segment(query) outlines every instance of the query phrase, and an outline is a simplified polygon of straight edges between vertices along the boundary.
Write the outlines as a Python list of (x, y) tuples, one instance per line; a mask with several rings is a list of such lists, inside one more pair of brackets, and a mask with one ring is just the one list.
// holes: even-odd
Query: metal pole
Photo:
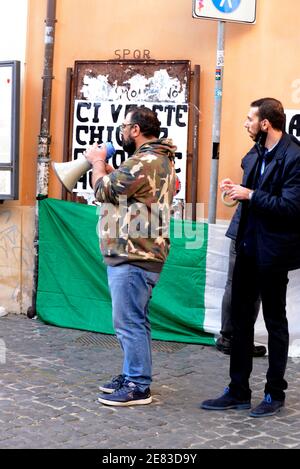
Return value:
[(27, 316), (32, 319), (36, 314), (36, 303), (38, 279), (38, 250), (39, 246), (38, 217), (38, 201), (48, 196), (48, 187), (50, 156), (50, 142), (51, 144), (50, 127), (51, 95), (52, 89), (53, 69), (54, 44), (55, 30), (56, 0), (47, 0), (47, 16), (45, 22), (45, 33), (44, 42), (45, 46), (44, 53), (43, 85), (42, 98), (42, 105), (40, 131), (38, 139), (37, 174), (36, 200), (35, 221), (35, 227), (34, 248), (35, 252), (32, 295), (32, 304), (27, 311)]
[(196, 222), (197, 206), (197, 192), (198, 170), (198, 164), (199, 142), (199, 117), (200, 95), (200, 65), (195, 65), (194, 70), (193, 105), (193, 119), (192, 123), (193, 135), (193, 148), (192, 171), (192, 220)]
[(50, 127), (51, 97), (52, 90), (53, 70), (54, 43), (55, 33), (55, 25), (56, 21), (55, 17), (56, 9), (56, 0), (48, 0), (47, 7), (47, 17), (45, 21), (45, 48), (44, 57), (43, 86), (41, 121), (40, 132), (38, 144), (37, 180), (37, 186), (36, 193), (38, 199), (42, 199), (48, 196), (48, 186), (50, 157), (50, 142), (51, 144)]
[(210, 177), (210, 195), (209, 202), (208, 223), (216, 223), (216, 212), (218, 185), (219, 152), (220, 138), (220, 126), (221, 120), (222, 100), (223, 82), (224, 60), (224, 33), (225, 21), (219, 21), (218, 24), (217, 52), (216, 61), (215, 84), (214, 111), (213, 118), (212, 149), (211, 174)]

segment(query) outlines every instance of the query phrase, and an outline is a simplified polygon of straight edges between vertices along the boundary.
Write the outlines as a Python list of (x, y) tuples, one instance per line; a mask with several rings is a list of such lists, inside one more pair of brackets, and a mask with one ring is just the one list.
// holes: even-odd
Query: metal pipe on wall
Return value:
[(38, 278), (38, 245), (39, 241), (38, 224), (38, 201), (47, 197), (48, 193), (49, 168), (50, 162), (50, 145), (51, 141), (50, 130), (51, 98), (53, 74), (53, 65), (56, 13), (56, 0), (47, 0), (47, 14), (45, 22), (44, 51), (44, 66), (42, 80), (43, 78), (42, 103), (40, 133), (38, 137), (37, 177), (36, 197), (35, 224), (34, 251), (34, 268), (32, 294), (32, 303), (27, 312), (28, 318), (33, 318), (36, 314), (36, 305)]
[(51, 101), (53, 73), (53, 67), (54, 47), (56, 15), (56, 0), (48, 0), (47, 5), (47, 16), (45, 22), (45, 32), (44, 43), (45, 47), (44, 56), (43, 82), (42, 105), (40, 131), (38, 143), (37, 179), (37, 186), (36, 191), (37, 197), (39, 200), (48, 196), (49, 164), (50, 166), (50, 142), (51, 144), (50, 127)]

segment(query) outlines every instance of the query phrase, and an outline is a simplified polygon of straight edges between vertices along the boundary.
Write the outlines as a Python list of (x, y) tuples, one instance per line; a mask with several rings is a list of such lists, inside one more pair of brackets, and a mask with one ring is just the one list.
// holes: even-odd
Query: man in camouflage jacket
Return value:
[(117, 170), (113, 170), (105, 163), (106, 151), (104, 146), (99, 148), (95, 143), (85, 154), (93, 169), (92, 181), (96, 199), (102, 203), (99, 228), (101, 241), (101, 250), (104, 260), (107, 265), (108, 281), (112, 299), (113, 319), (114, 328), (124, 355), (122, 374), (115, 377), (99, 389), (103, 392), (98, 399), (102, 404), (120, 406), (147, 404), (152, 401), (150, 387), (152, 378), (151, 337), (148, 307), (152, 291), (157, 282), (164, 263), (169, 252), (170, 244), (168, 236), (170, 210), (175, 190), (175, 175), (174, 158), (176, 149), (171, 140), (159, 139), (160, 123), (156, 114), (145, 106), (134, 108), (126, 115), (125, 121), (121, 126), (122, 144), (124, 149), (130, 156)]

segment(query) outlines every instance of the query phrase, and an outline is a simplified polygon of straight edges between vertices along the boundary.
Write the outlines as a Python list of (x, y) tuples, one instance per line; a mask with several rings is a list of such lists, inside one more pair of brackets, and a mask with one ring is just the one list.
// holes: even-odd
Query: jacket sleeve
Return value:
[(242, 206), (240, 202), (232, 218), (228, 228), (225, 234), (225, 236), (226, 236), (231, 239), (236, 240), (239, 226), (241, 216), (241, 212)]
[(105, 176), (97, 181), (95, 189), (95, 199), (101, 202), (111, 203), (115, 205), (119, 205), (119, 197), (122, 196), (129, 198), (142, 188), (142, 186), (147, 184), (147, 179), (143, 170), (144, 164), (140, 161), (131, 157), (123, 163), (118, 169)]
[(300, 157), (293, 159), (292, 164), (286, 166), (284, 173), (285, 174), (279, 195), (275, 195), (257, 188), (253, 194), (252, 198), (250, 202), (250, 207), (256, 212), (278, 221), (280, 220), (295, 221), (300, 219)]

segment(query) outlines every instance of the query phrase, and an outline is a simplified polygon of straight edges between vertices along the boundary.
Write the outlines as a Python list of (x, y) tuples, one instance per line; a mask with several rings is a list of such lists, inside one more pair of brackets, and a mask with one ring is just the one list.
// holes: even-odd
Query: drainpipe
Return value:
[(32, 296), (32, 304), (27, 311), (27, 316), (33, 318), (36, 314), (36, 304), (38, 277), (38, 244), (39, 240), (38, 231), (38, 201), (48, 197), (48, 188), (50, 157), (50, 145), (51, 141), (50, 128), (51, 94), (52, 90), (53, 70), (54, 42), (55, 37), (56, 9), (56, 0), (47, 0), (47, 16), (45, 21), (44, 54), (44, 66), (42, 80), (43, 80), (42, 103), (41, 116), (40, 133), (38, 137), (37, 177), (36, 198), (35, 228), (34, 249), (35, 258), (34, 261), (34, 270)]

